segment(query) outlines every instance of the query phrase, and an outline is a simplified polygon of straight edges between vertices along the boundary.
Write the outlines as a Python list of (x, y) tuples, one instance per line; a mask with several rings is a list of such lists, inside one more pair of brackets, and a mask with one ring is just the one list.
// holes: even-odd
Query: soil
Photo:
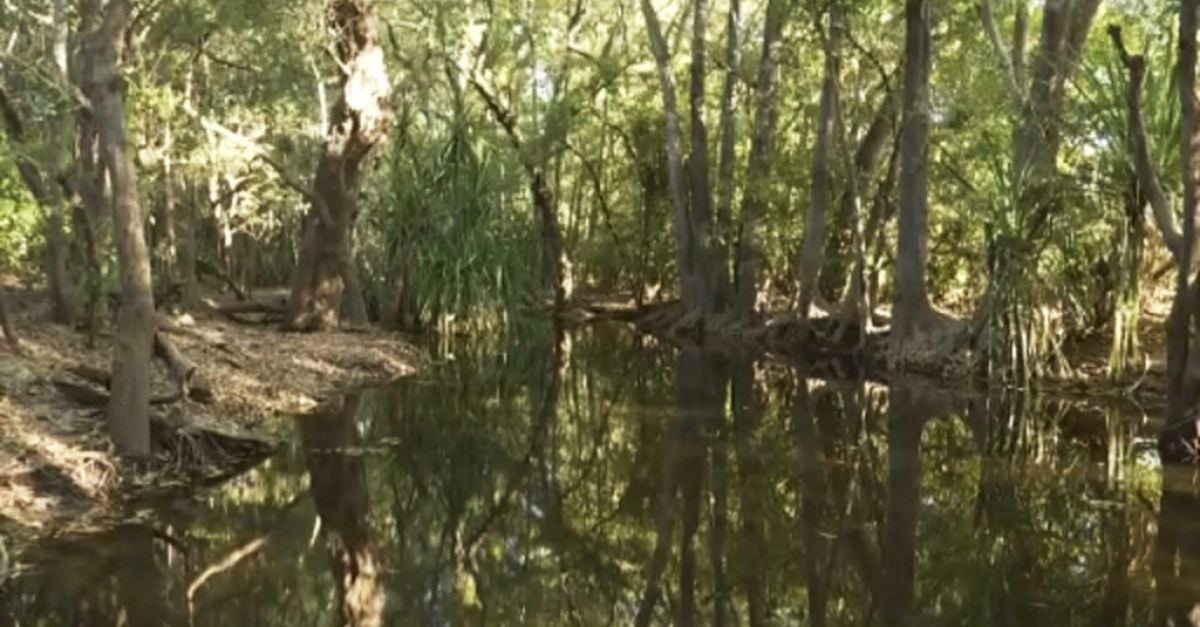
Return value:
[[(88, 384), (68, 372), (78, 364), (108, 370), (112, 335), (103, 329), (90, 347), (83, 332), (51, 323), (48, 300), (40, 293), (7, 286), (6, 290), (20, 342), (19, 355), (0, 343), (0, 582), (22, 546), (48, 535), (81, 533), (106, 527), (122, 514), (121, 504), (138, 494), (175, 488), (184, 489), (229, 471), (230, 460), (197, 469), (194, 458), (186, 464), (164, 452), (148, 462), (133, 464), (118, 459), (104, 430), (102, 411), (69, 401), (55, 384), (56, 379)], [(415, 372), (425, 361), (422, 352), (402, 336), (374, 330), (312, 334), (282, 333), (274, 325), (237, 323), (212, 313), (164, 314), (159, 326), (172, 329), (167, 335), (209, 383), (213, 393), (210, 402), (179, 401), (156, 408), (177, 422), (251, 441), (267, 441), (286, 424), (279, 416), (306, 412), (332, 393), (354, 386), (380, 384)], [(177, 387), (161, 360), (156, 360), (152, 396), (168, 398)]]

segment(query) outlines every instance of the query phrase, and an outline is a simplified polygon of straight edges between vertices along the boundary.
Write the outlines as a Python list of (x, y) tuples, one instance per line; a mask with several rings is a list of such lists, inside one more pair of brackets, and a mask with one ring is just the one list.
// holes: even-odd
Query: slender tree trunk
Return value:
[(536, 217), (541, 231), (542, 248), (541, 253), (543, 282), (550, 284), (553, 294), (555, 311), (563, 311), (570, 296), (570, 282), (567, 273), (568, 262), (565, 257), (555, 195), (547, 182), (544, 165), (528, 154), (527, 144), (520, 130), (517, 117), (510, 106), (506, 104), (494, 87), (483, 77), (471, 71), (467, 71), (468, 79), (496, 121), (504, 131), (514, 149), (518, 154), (525, 170)]
[[(67, 251), (62, 214), (65, 206), (52, 179), (55, 175), (56, 166), (54, 158), (50, 158), (50, 167), (44, 170), (27, 154), (25, 125), (15, 105), (4, 88), (0, 85), (0, 119), (3, 123), (3, 128), (12, 143), (20, 147), (16, 161), (19, 176), (44, 213), (43, 231), (46, 243), (46, 278), (52, 302), (53, 319), (59, 323), (72, 324), (78, 317), (74, 288), (69, 275), (67, 265)], [(56, 148), (52, 138), (50, 150)]]
[(713, 250), (712, 261), (717, 267), (717, 292), (715, 303), (718, 309), (728, 308), (733, 298), (730, 271), (730, 250), (733, 239), (733, 226), (732, 209), (734, 201), (734, 174), (736, 158), (736, 142), (737, 120), (735, 99), (740, 61), (740, 0), (730, 0), (727, 24), (724, 79), (721, 98), (719, 128), (718, 166), (716, 192), (716, 226), (717, 240)]
[(681, 146), (681, 129), (674, 76), (671, 67), (671, 56), (656, 13), (650, 0), (641, 0), (641, 6), (657, 70), (662, 97), (664, 126), (663, 137), (667, 158), (668, 189), (672, 207), (677, 272), (680, 279), (684, 307), (690, 311), (699, 310), (703, 297), (703, 287), (696, 281), (695, 264), (695, 243), (688, 203)]
[(317, 169), (309, 211), (304, 221), (299, 259), (293, 275), (285, 327), (301, 331), (326, 330), (337, 326), (344, 290), (357, 286), (353, 256), (353, 230), (358, 212), (358, 197), (364, 163), (376, 145), (385, 140), (390, 125), (391, 111), (389, 104), (390, 86), (382, 49), (379, 44), (373, 3), (366, 0), (327, 0), (325, 8), (332, 33), (336, 38), (335, 51), (341, 74), (339, 98), (334, 104)]
[(176, 272), (177, 251), (175, 218), (177, 211), (177, 191), (175, 185), (176, 180), (172, 155), (173, 145), (173, 135), (170, 122), (165, 121), (160, 180), (162, 196), (155, 219), (155, 259), (157, 263), (156, 272), (161, 283), (168, 286), (173, 285), (177, 279)]
[(3, 333), (6, 341), (10, 347), (15, 352), (20, 352), (19, 338), (12, 321), (4, 288), (0, 286), (0, 329)]
[(1168, 323), (1168, 424), (1183, 417), (1196, 401), (1197, 393), (1189, 383), (1189, 370), (1193, 360), (1192, 331), (1193, 319), (1197, 314), (1196, 300), (1191, 293), (1191, 260), (1194, 254), (1197, 205), (1196, 156), (1194, 139), (1197, 129), (1195, 90), (1197, 57), (1196, 38), (1198, 4), (1196, 0), (1180, 0), (1178, 85), (1181, 108), (1180, 164), (1183, 183), (1183, 204), (1182, 253), (1177, 259), (1177, 282), (1173, 305)]
[(755, 314), (761, 259), (760, 245), (763, 215), (767, 209), (770, 178), (778, 113), (779, 64), (782, 53), (782, 36), (784, 23), (791, 6), (786, 0), (769, 0), (766, 9), (762, 53), (756, 87), (755, 118), (752, 135), (746, 185), (735, 264), (735, 286), (734, 311), (741, 319), (748, 319)]
[(899, 341), (910, 339), (926, 322), (932, 313), (927, 291), (926, 277), (928, 227), (928, 141), (930, 122), (929, 78), (931, 62), (930, 10), (926, 0), (908, 0), (906, 4), (906, 38), (900, 164), (900, 214), (893, 312), (892, 338)]
[(713, 313), (716, 309), (716, 300), (721, 277), (714, 263), (719, 254), (715, 254), (718, 244), (713, 232), (712, 195), (709, 176), (708, 135), (705, 118), (706, 76), (706, 50), (707, 16), (708, 10), (706, 0), (693, 0), (693, 26), (690, 101), (691, 156), (690, 163), (692, 177), (690, 225), (694, 280), (698, 287), (696, 306), (701, 313)]
[[(848, 280), (856, 261), (853, 257), (852, 229), (855, 206), (872, 187), (881, 164), (889, 152), (888, 148), (894, 146), (898, 99), (894, 90), (889, 89), (879, 106), (869, 127), (855, 149), (847, 176), (852, 175), (859, 183), (860, 194), (853, 194), (847, 188), (841, 195), (840, 210), (826, 239), (823, 264), (818, 285), (821, 294), (832, 302), (845, 298)], [(887, 192), (881, 185), (875, 197)], [(870, 230), (864, 226), (864, 233), (869, 234)], [(838, 120), (842, 119), (840, 108)], [(838, 122), (844, 129), (844, 123)]]
[(178, 261), (176, 271), (182, 287), (182, 304), (185, 309), (195, 306), (199, 300), (199, 287), (197, 275), (197, 247), (198, 209), (201, 199), (198, 186), (190, 179), (176, 174), (176, 182), (183, 197), (178, 206), (180, 210), (177, 222), (178, 228)]
[(155, 324), (150, 264), (139, 201), (137, 173), (126, 139), (123, 97), (119, 61), (131, 15), (130, 0), (110, 0), (106, 6), (103, 21), (98, 30), (88, 34), (84, 45), (87, 55), (83, 84), (85, 94), (89, 100), (99, 133), (101, 152), (109, 173), (113, 194), (113, 209), (121, 290), (121, 302), (116, 322), (110, 402), (108, 408), (108, 427), (119, 451), (127, 456), (144, 457), (151, 453), (149, 409), (151, 362)]
[(831, 157), (837, 111), (840, 36), (842, 28), (840, 4), (835, 1), (830, 4), (826, 37), (824, 75), (821, 91), (811, 174), (810, 196), (800, 260), (799, 314), (802, 319), (808, 320), (814, 295), (817, 291), (817, 279), (822, 263), (822, 255), (825, 237), (825, 224), (831, 193)]

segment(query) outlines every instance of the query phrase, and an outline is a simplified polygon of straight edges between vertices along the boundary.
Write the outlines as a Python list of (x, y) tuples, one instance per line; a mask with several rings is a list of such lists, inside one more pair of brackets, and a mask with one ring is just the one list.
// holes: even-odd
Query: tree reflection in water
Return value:
[(0, 590), (0, 625), (187, 624), (196, 627), (239, 625), (559, 625), (1113, 625), (1186, 625), (1200, 599), (1200, 499), (1190, 477), (1169, 470), (1157, 509), (1158, 471), (1131, 456), (1142, 421), (1124, 410), (1014, 394), (984, 400), (894, 381), (891, 386), (816, 377), (817, 369), (785, 367), (694, 347), (677, 350), (605, 326), (571, 332), (528, 331), (506, 343), (463, 344), (424, 377), (335, 399), (296, 423), (296, 448), (208, 497), (160, 510), (151, 523), (45, 550), (34, 568)]
[(351, 393), (325, 402), (311, 415), (298, 420), (298, 429), (310, 480), (310, 492), (318, 513), (321, 531), (325, 541), (343, 624), (353, 627), (376, 627), (382, 625), (385, 595), (381, 577), (382, 567), (376, 547), (372, 543), (369, 519), (369, 500), (365, 466), (366, 458), (356, 420), (361, 402), (361, 394)]

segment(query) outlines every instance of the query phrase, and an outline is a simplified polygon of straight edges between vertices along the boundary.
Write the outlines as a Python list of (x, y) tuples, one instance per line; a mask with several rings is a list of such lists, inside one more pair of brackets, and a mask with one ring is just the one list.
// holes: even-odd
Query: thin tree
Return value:
[(928, 228), (928, 142), (930, 122), (929, 78), (931, 62), (930, 8), (926, 0), (907, 0), (905, 12), (906, 36), (900, 162), (901, 179), (899, 228), (893, 312), (892, 338), (897, 341), (909, 340), (926, 325), (933, 314), (928, 295), (926, 283)]
[(325, 6), (326, 27), (334, 42), (332, 47), (339, 70), (340, 89), (326, 128), (322, 152), (317, 165), (313, 189), (306, 194), (310, 208), (304, 220), (299, 259), (292, 276), (285, 326), (289, 329), (303, 331), (327, 330), (337, 325), (344, 294), (349, 289), (351, 299), (361, 299), (353, 254), (353, 228), (358, 215), (359, 194), (365, 163), (375, 147), (387, 138), (392, 115), (388, 101), (391, 90), (383, 51), (379, 44), (374, 5), (371, 0), (327, 0)]
[(155, 324), (150, 263), (145, 237), (139, 197), (137, 171), (127, 142), (120, 60), (131, 19), (131, 0), (108, 0), (99, 28), (86, 35), (84, 42), (83, 89), (97, 126), (102, 158), (108, 170), (111, 187), (121, 293), (121, 298), (114, 335), (111, 394), (108, 410), (108, 427), (119, 452), (132, 457), (146, 457), (151, 450), (149, 405), (150, 397), (150, 372)]
[(762, 218), (767, 208), (769, 188), (778, 115), (779, 68), (782, 51), (783, 26), (792, 4), (789, 0), (768, 0), (763, 35), (762, 56), (756, 81), (755, 111), (738, 243), (735, 262), (735, 282), (734, 311), (739, 318), (746, 319), (754, 315), (758, 290), (758, 280), (762, 254), (760, 249)]
[(803, 319), (808, 319), (814, 296), (817, 291), (817, 281), (822, 262), (826, 218), (830, 202), (832, 181), (831, 159), (838, 102), (839, 56), (840, 39), (842, 28), (840, 3), (832, 2), (829, 6), (828, 22), (824, 50), (824, 75), (821, 89), (816, 138), (813, 151), (809, 205), (806, 218), (804, 239), (800, 257), (800, 281), (799, 314)]
[[(682, 135), (675, 78), (671, 66), (671, 54), (658, 17), (650, 0), (640, 0), (651, 49), (656, 64), (663, 104), (663, 138), (667, 161), (668, 193), (672, 207), (673, 225), (677, 271), (680, 278), (684, 307), (690, 311), (703, 311), (711, 295), (697, 270), (697, 259), (700, 253), (688, 199), (682, 152)], [(702, 90), (703, 76), (697, 81), (695, 66), (699, 62), (702, 75), (703, 52), (694, 50), (693, 65), (693, 133), (700, 133), (706, 147), (706, 139), (703, 133), (703, 122), (696, 119), (696, 108), (703, 105), (696, 102), (695, 90), (698, 85)], [(707, 188), (707, 172), (699, 173), (699, 166), (693, 164), (693, 185), (704, 184)], [(706, 188), (694, 202), (707, 209), (708, 193)], [(696, 6), (695, 20), (702, 20), (703, 4)], [(696, 22), (695, 29), (702, 30), (702, 22)], [(692, 158), (701, 158), (697, 152)]]
[(740, 61), (740, 0), (730, 0), (727, 21), (726, 45), (724, 62), (725, 68), (720, 107), (716, 196), (716, 226), (717, 240), (713, 255), (713, 263), (717, 265), (717, 308), (728, 308), (732, 299), (729, 260), (730, 247), (733, 237), (732, 209), (734, 201), (734, 174), (736, 158), (736, 142), (737, 120), (735, 99)]

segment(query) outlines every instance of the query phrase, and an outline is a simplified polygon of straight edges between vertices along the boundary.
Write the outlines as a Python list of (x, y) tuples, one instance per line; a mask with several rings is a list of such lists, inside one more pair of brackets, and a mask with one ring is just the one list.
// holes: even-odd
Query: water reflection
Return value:
[(1200, 601), (1200, 495), (1190, 474), (1165, 476), (1128, 454), (1141, 431), (1139, 414), (1022, 396), (978, 400), (901, 381), (890, 385), (818, 379), (806, 368), (788, 368), (692, 347), (677, 350), (600, 326), (570, 334), (547, 330), (505, 344), (464, 345), (426, 377), (332, 400), (295, 424), (294, 449), (204, 499), (158, 508), (152, 518), (100, 538), (46, 547), (43, 560), (0, 592), (0, 625), (560, 625), (1187, 625)]

